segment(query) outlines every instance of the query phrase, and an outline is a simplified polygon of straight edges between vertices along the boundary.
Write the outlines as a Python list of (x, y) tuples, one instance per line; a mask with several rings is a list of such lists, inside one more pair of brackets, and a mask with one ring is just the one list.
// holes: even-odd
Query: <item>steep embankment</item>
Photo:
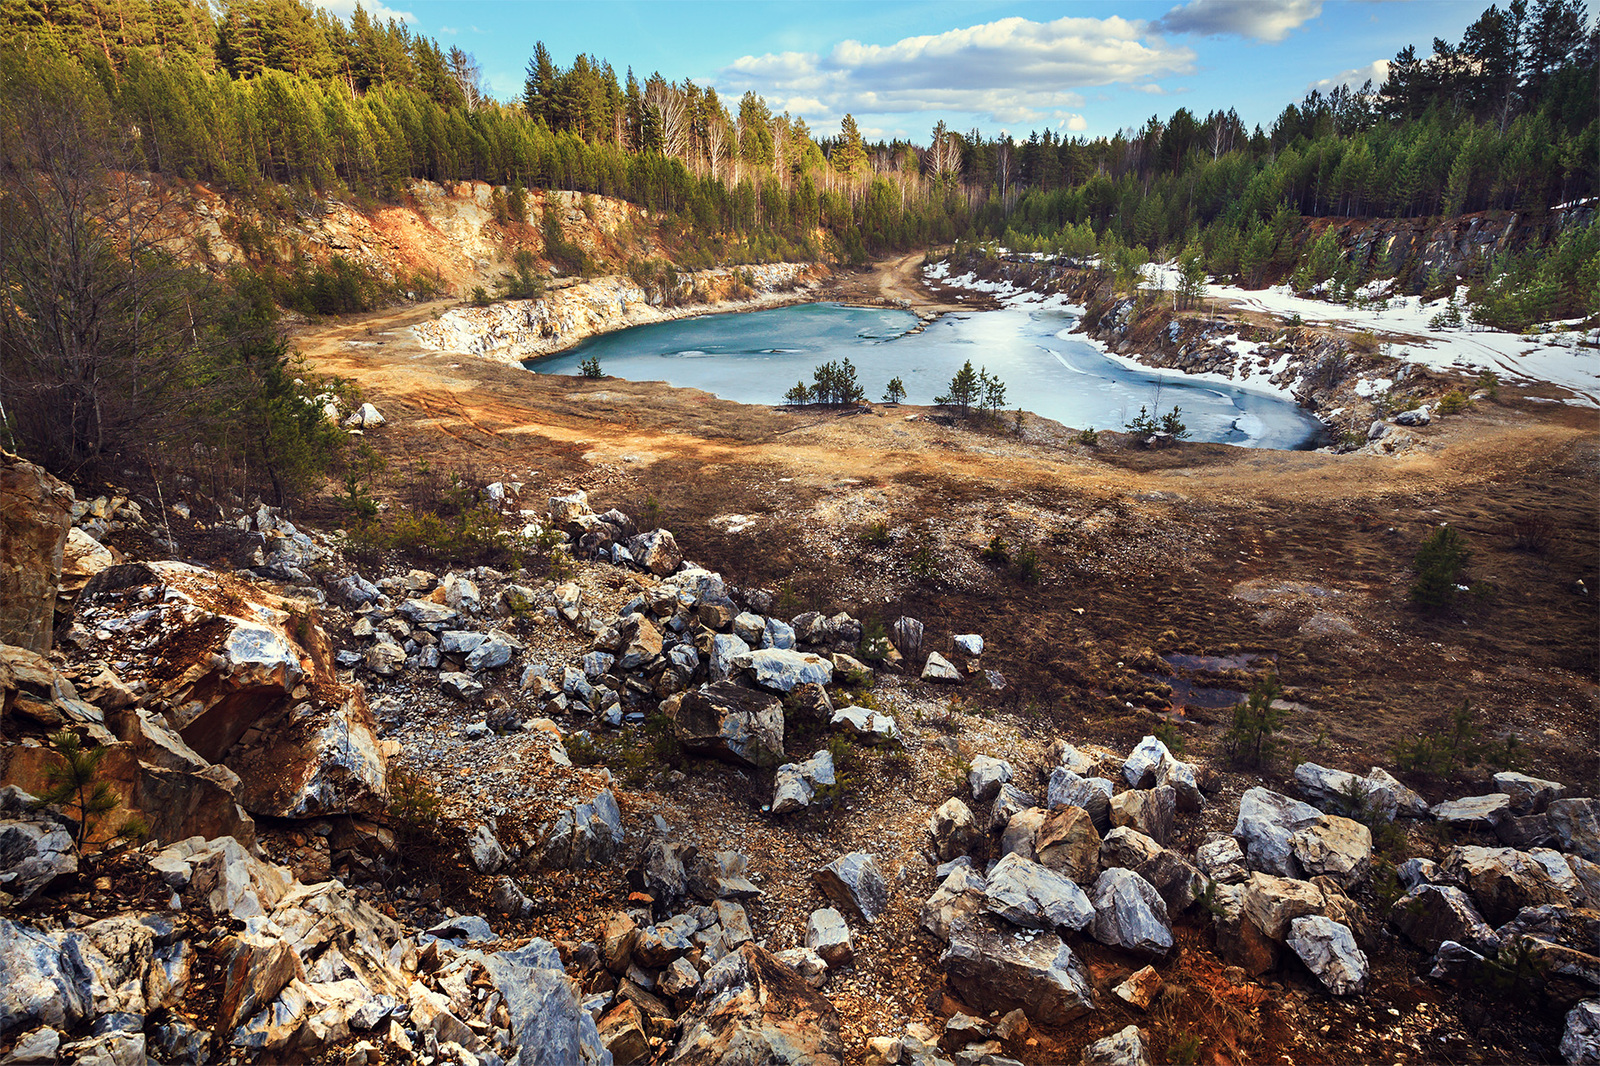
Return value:
[(554, 290), (539, 299), (509, 301), (491, 306), (453, 308), (414, 328), (419, 343), (428, 350), (461, 352), (513, 364), (570, 347), (586, 337), (634, 326), (711, 313), (764, 308), (817, 299), (815, 286), (827, 273), (820, 265), (776, 264), (707, 270), (686, 275), (668, 292), (646, 289), (630, 277), (611, 275)]

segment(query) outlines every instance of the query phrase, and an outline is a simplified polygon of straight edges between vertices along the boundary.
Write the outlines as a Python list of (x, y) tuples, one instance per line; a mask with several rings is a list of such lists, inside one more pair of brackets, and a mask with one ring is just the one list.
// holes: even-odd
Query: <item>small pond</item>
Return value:
[(870, 400), (877, 401), (890, 378), (900, 377), (913, 404), (931, 404), (967, 359), (1006, 383), (1008, 409), (1022, 408), (1076, 428), (1120, 429), (1145, 405), (1154, 413), (1178, 406), (1194, 440), (1290, 450), (1310, 446), (1321, 427), (1317, 421), (1290, 402), (1273, 395), (1126, 367), (1102, 353), (1080, 335), (1070, 334), (1076, 317), (1064, 310), (1014, 308), (947, 315), (916, 333), (917, 317), (906, 311), (815, 303), (750, 313), (714, 315), (642, 326), (594, 337), (567, 351), (525, 363), (531, 371), (550, 374), (577, 374), (584, 359), (597, 357), (605, 373), (630, 380), (660, 380), (749, 404), (777, 404), (798, 380), (810, 384), (816, 365), (849, 357)]

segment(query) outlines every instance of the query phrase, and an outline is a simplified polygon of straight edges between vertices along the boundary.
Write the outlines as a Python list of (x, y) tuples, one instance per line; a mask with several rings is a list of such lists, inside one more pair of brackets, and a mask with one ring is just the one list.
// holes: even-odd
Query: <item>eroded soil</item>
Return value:
[[(1229, 776), (1211, 817), (1184, 830), (1229, 829), (1238, 793), (1261, 779), (1277, 788), (1302, 758), (1363, 773), (1369, 765), (1393, 766), (1396, 744), (1442, 729), (1450, 712), (1469, 699), (1487, 738), (1518, 737), (1522, 771), (1590, 786), (1597, 774), (1600, 421), (1594, 412), (1523, 399), (1515, 389), (1419, 431), (1426, 446), (1397, 459), (1202, 445), (1147, 452), (1108, 432), (1087, 448), (1070, 429), (1031, 415), (1022, 428), (953, 424), (931, 408), (877, 406), (854, 413), (743, 406), (660, 384), (555, 377), (418, 348), (407, 327), (443, 306), (435, 303), (346, 320), (305, 331), (296, 340), (318, 370), (352, 379), (390, 422), (367, 438), (389, 461), (379, 489), (398, 508), (416, 461), (478, 481), (522, 481), (527, 507), (572, 487), (637, 516), (654, 508), (690, 558), (742, 585), (776, 590), (784, 613), (840, 608), (876, 623), (908, 613), (928, 623), (927, 649), (948, 651), (951, 633), (983, 633), (983, 665), (1006, 676), (1001, 692), (957, 691), (962, 713), (946, 714), (951, 697), (896, 678), (879, 687), (917, 746), (908, 765), (865, 755), (851, 806), (799, 828), (776, 827), (759, 813), (763, 784), (733, 774), (691, 774), (685, 784), (642, 783), (624, 809), (652, 811), (761, 858), (773, 904), (751, 915), (775, 949), (794, 943), (808, 869), (858, 845), (884, 848), (900, 912), (864, 939), (857, 969), (829, 986), (856, 1052), (867, 1038), (947, 1015), (932, 948), (913, 933), (915, 909), (933, 887), (918, 852), (929, 809), (959, 789), (960, 763), (979, 752), (1033, 759), (1054, 735), (1122, 753), (1163, 719), (1178, 725), (1193, 756), (1221, 765), (1220, 740), (1231, 713), (1167, 686), (1161, 676), (1240, 694), (1272, 662), (1295, 706), (1269, 770)], [(1195, 1034), (1208, 1061), (1491, 1061), (1536, 1059), (1560, 1021), (1537, 1008), (1511, 1019), (1473, 993), (1451, 997), (1413, 977), (1417, 961), (1391, 940), (1374, 957), (1374, 990), (1353, 1005), (1329, 1001), (1304, 974), (1280, 974), (1266, 989), (1223, 972), (1198, 925), (1184, 929), (1156, 1014), (1134, 1018), (1119, 1005), (1070, 1033), (1038, 1033), (1032, 1061), (1075, 1061), (1083, 1042), (1133, 1021), (1154, 1027), (1156, 1054)], [(1408, 602), (1411, 556), (1441, 522), (1458, 526), (1473, 548), (1467, 591), (1453, 610), (1423, 614)], [(915, 256), (839, 282), (838, 296), (950, 305), (919, 286)], [(1164, 655), (1251, 656), (1248, 668), (1194, 673), (1161, 659)], [(1429, 798), (1473, 794), (1477, 781), (1400, 774)], [(587, 911), (542, 918), (529, 931), (582, 936)], [(1098, 983), (1138, 967), (1109, 953), (1090, 952)], [(1012, 561), (1004, 566), (982, 555), (998, 536)], [(626, 886), (596, 886), (601, 910)], [(1036, 579), (1016, 562), (1027, 548), (1037, 557)]]

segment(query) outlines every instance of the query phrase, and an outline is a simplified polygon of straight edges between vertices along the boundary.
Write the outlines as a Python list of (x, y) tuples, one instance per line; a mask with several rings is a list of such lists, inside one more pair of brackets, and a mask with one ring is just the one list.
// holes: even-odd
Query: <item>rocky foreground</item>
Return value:
[[(1430, 804), (1385, 769), (1294, 768), (1295, 798), (1180, 758), (1156, 735), (1121, 753), (1063, 736), (969, 752), (938, 732), (955, 694), (1004, 689), (1007, 679), (984, 666), (985, 636), (959, 633), (935, 649), (932, 626), (904, 617), (878, 633), (844, 610), (786, 617), (772, 592), (740, 587), (683, 559), (672, 536), (567, 492), (525, 509), (526, 486), (489, 486), (508, 518), (557, 546), (565, 581), (490, 570), (361, 572), (345, 563), (336, 539), (300, 529), (271, 507), (198, 515), (202, 505), (172, 505), (229, 546), (233, 568), (128, 558), (108, 544), (174, 542), (158, 506), (114, 495), (84, 501), (44, 472), (8, 455), (0, 474), (6, 541), (0, 682), (5, 688), (0, 837), (0, 1063), (282, 1061), (509, 1063), (1012, 1063), (1140, 1063), (1184, 1053), (1157, 1025), (1178, 970), (1210, 958), (1233, 987), (1314, 1001), (1361, 1001), (1385, 957), (1401, 957), (1435, 1001), (1483, 983), (1567, 1012), (1553, 1060), (1600, 1062), (1600, 829), (1595, 802), (1558, 782), (1501, 772), (1489, 792)], [(843, 798), (857, 753), (955, 770), (926, 774), (879, 833), (828, 837), (825, 828), (880, 816)], [(100, 752), (92, 777), (115, 792), (113, 810), (58, 787), (71, 747)], [(637, 777), (637, 788), (597, 764), (631, 737), (650, 737)], [(720, 820), (710, 787), (746, 790), (752, 807), (738, 825)], [(1390, 866), (1395, 832), (1427, 851)]]

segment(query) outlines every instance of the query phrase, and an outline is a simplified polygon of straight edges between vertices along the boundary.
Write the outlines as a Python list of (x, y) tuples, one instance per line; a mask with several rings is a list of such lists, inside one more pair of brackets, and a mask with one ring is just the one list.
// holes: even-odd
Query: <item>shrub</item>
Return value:
[(859, 542), (865, 546), (874, 547), (887, 547), (891, 541), (889, 529), (887, 522), (883, 520), (878, 520), (868, 524), (858, 536)]
[(589, 356), (580, 363), (580, 372), (583, 377), (589, 379), (601, 379), (604, 375), (599, 361), (596, 356)]
[(1017, 554), (1015, 562), (1015, 572), (1019, 580), (1028, 584), (1035, 584), (1041, 579), (1042, 571), (1038, 554), (1036, 548), (1032, 545), (1024, 545)]
[(1513, 523), (1513, 545), (1514, 549), (1540, 555), (1548, 550), (1554, 531), (1554, 525), (1549, 519), (1542, 516), (1529, 516), (1516, 519)]
[(1224, 748), (1232, 761), (1239, 766), (1260, 767), (1273, 753), (1272, 735), (1281, 727), (1287, 716), (1287, 710), (1272, 705), (1283, 693), (1277, 675), (1269, 674), (1256, 683), (1245, 701), (1236, 708), (1233, 724), (1223, 739)]
[(1098, 431), (1092, 426), (1079, 431), (1077, 438), (1078, 444), (1088, 447), (1095, 447), (1098, 443)]
[(1163, 721), (1155, 726), (1151, 733), (1160, 741), (1176, 756), (1180, 757), (1186, 752), (1186, 740), (1182, 732), (1176, 725), (1169, 721)]
[(472, 291), (470, 301), (473, 306), (478, 307), (487, 307), (493, 302), (486, 289), (482, 286), (475, 286)]
[(1470, 406), (1470, 402), (1466, 394), (1459, 389), (1455, 389), (1443, 395), (1438, 401), (1436, 410), (1441, 416), (1459, 414)]
[(900, 377), (896, 376), (890, 380), (886, 387), (883, 397), (884, 403), (899, 404), (905, 399), (906, 390)]
[(985, 561), (1001, 567), (1009, 565), (1011, 556), (1008, 544), (999, 534), (995, 534), (989, 543), (981, 552), (981, 558)]
[(1417, 576), (1410, 587), (1410, 599), (1424, 609), (1438, 609), (1450, 605), (1456, 597), (1460, 577), (1468, 562), (1471, 554), (1464, 536), (1447, 523), (1439, 527), (1421, 546), (1414, 557), (1413, 566)]

